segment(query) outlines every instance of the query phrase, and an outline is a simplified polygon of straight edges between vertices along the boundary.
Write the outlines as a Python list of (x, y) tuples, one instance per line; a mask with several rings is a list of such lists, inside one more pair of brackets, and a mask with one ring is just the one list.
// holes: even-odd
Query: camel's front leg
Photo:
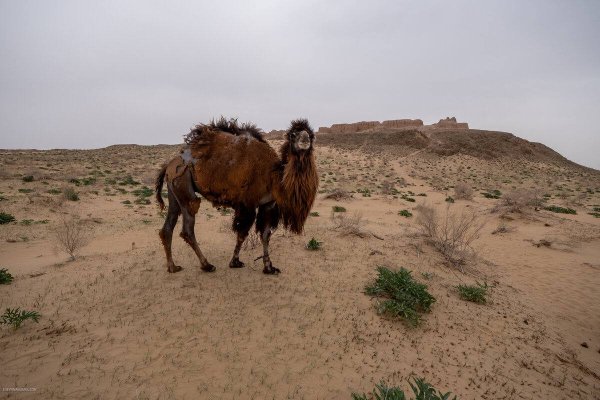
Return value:
[(246, 265), (239, 259), (239, 254), (242, 246), (256, 218), (256, 213), (254, 209), (240, 207), (235, 209), (235, 214), (232, 227), (235, 232), (237, 232), (237, 241), (233, 256), (229, 265), (230, 268), (242, 268)]
[(257, 220), (257, 230), (260, 235), (261, 241), (263, 245), (263, 261), (264, 265), (263, 274), (278, 274), (282, 271), (272, 265), (269, 254), (269, 243), (273, 230), (277, 227), (279, 218), (279, 211), (276, 205), (273, 203), (271, 204), (260, 207)]

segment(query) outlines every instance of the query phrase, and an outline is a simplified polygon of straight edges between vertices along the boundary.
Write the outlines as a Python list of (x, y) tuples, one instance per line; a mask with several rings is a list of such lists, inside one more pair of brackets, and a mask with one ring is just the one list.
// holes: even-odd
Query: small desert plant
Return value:
[(330, 199), (338, 201), (343, 200), (348, 200), (352, 198), (352, 195), (346, 191), (341, 189), (336, 189), (324, 196), (324, 199)]
[(472, 200), (474, 193), (473, 189), (470, 186), (465, 183), (458, 183), (454, 188), (454, 196), (456, 199), (463, 200)]
[(31, 175), (25, 175), (27, 176), (23, 176), (22, 179), (23, 182), (32, 182), (34, 181), (34, 177)]
[(61, 190), (56, 188), (52, 188), (52, 189), (47, 190), (47, 193), (55, 195), (63, 193), (62, 192)]
[(2, 224), (6, 224), (15, 221), (15, 217), (12, 215), (8, 213), (0, 212), (0, 225)]
[(41, 316), (37, 311), (30, 311), (22, 310), (18, 308), (13, 309), (7, 308), (4, 314), (0, 318), (0, 324), (12, 325), (14, 329), (18, 329), (22, 324), (25, 320), (30, 319), (35, 320), (36, 324)]
[(261, 242), (260, 237), (256, 232), (252, 231), (248, 236), (244, 242), (242, 248), (245, 250), (252, 250), (256, 248), (260, 243)]
[(0, 268), (0, 284), (9, 284), (13, 281), (13, 277), (8, 271), (6, 268), (2, 268), (1, 270)]
[(406, 201), (411, 202), (415, 202), (416, 200), (408, 195), (407, 194), (403, 194), (400, 198)]
[(332, 210), (334, 213), (337, 212), (345, 212), (347, 211), (345, 207), (337, 205), (333, 206), (332, 205)]
[(402, 210), (398, 212), (399, 215), (405, 217), (412, 217), (413, 214), (409, 211), (405, 209)]
[(307, 250), (311, 250), (313, 251), (320, 250), (321, 248), (322, 242), (317, 241), (314, 237), (307, 243), (306, 248)]
[(79, 200), (79, 196), (78, 193), (72, 188), (68, 187), (63, 189), (63, 194), (64, 198), (70, 201), (77, 201)]
[(146, 186), (143, 186), (142, 188), (134, 190), (131, 193), (135, 195), (136, 196), (141, 197), (143, 198), (152, 196), (154, 193), (154, 191)]
[(371, 191), (367, 188), (363, 189), (357, 189), (357, 192), (362, 194), (363, 197), (371, 197)]
[(479, 237), (483, 224), (478, 222), (477, 214), (473, 213), (463, 213), (459, 214), (451, 211), (450, 204), (446, 209), (444, 215), (440, 217), (434, 208), (430, 206), (422, 205), (417, 207), (419, 214), (417, 221), (422, 233), (427, 239), (432, 246), (444, 257), (449, 265), (459, 267), (465, 264), (475, 255), (472, 245)]
[(507, 233), (515, 231), (516, 229), (515, 227), (511, 227), (507, 225), (504, 223), (500, 223), (497, 228), (493, 231), (491, 232), (493, 235), (501, 233)]
[(454, 203), (455, 201), (453, 197), (449, 196), (444, 200), (449, 203)]
[(515, 189), (504, 194), (499, 204), (495, 207), (493, 211), (497, 211), (502, 210), (508, 212), (523, 212), (526, 207), (538, 207), (542, 205), (543, 201), (543, 197), (539, 196), (535, 191), (526, 189)]
[(377, 310), (379, 314), (402, 319), (412, 326), (416, 326), (420, 323), (421, 313), (429, 312), (435, 299), (427, 290), (427, 285), (416, 282), (412, 276), (411, 272), (403, 268), (398, 271), (393, 271), (385, 267), (377, 267), (378, 276), (373, 284), (366, 287), (365, 291), (368, 295), (377, 297), (383, 300), (378, 301)]
[(62, 250), (69, 254), (73, 261), (77, 252), (89, 242), (90, 236), (89, 230), (79, 218), (75, 217), (63, 218), (59, 223), (54, 232), (56, 240), (61, 250)]
[(362, 215), (356, 211), (351, 217), (344, 213), (342, 214), (338, 214), (332, 213), (332, 220), (334, 224), (333, 229), (339, 232), (343, 236), (356, 236), (362, 238), (369, 236), (368, 232), (362, 229)]
[(481, 304), (486, 303), (487, 299), (487, 291), (488, 287), (487, 284), (481, 284), (477, 283), (476, 285), (458, 285), (457, 288), (460, 298), (464, 300)]
[(312, 217), (319, 217), (319, 213), (315, 211), (314, 212), (310, 212), (309, 216), (310, 215)]
[(136, 181), (130, 176), (132, 175), (128, 175), (126, 176), (117, 183), (120, 185), (138, 185), (141, 183)]
[(550, 206), (544, 207), (544, 211), (545, 210), (557, 213), (572, 214), (577, 214), (576, 210), (572, 209), (573, 208), (568, 208), (552, 205)]
[[(415, 397), (411, 400), (457, 400), (457, 396), (451, 397), (451, 392), (443, 393), (435, 389), (421, 378), (413, 377), (413, 383), (409, 379), (409, 384)], [(352, 393), (352, 400), (409, 400), (402, 389), (398, 387), (388, 387), (386, 383), (382, 382), (377, 384), (371, 396), (363, 395)]]
[(482, 192), (482, 194), (485, 198), (492, 199), (498, 199), (500, 198), (502, 193), (501, 192), (500, 190), (490, 190), (492, 191)]

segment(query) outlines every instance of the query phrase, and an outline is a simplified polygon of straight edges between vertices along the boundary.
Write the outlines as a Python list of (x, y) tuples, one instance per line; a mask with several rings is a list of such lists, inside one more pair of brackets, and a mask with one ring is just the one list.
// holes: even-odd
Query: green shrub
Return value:
[(13, 281), (13, 277), (8, 271), (6, 268), (2, 268), (1, 270), (0, 268), (0, 284), (9, 284)]
[(15, 221), (15, 217), (12, 215), (8, 213), (0, 212), (0, 225), (2, 224), (6, 224)]
[(146, 186), (141, 187), (143, 188), (136, 189), (131, 192), (133, 194), (136, 196), (141, 197), (149, 197), (153, 195), (154, 194), (154, 190), (151, 189)]
[(34, 191), (33, 189), (25, 188), (22, 188), (18, 189), (18, 192), (23, 193), (30, 193)]
[(24, 182), (32, 182), (34, 181), (34, 177), (31, 175), (26, 175), (28, 176), (23, 176), (22, 179)]
[(363, 189), (357, 189), (357, 192), (362, 194), (363, 197), (371, 197), (371, 191), (367, 188)]
[(61, 194), (62, 192), (61, 190), (56, 188), (54, 188), (47, 190), (47, 193), (55, 195)]
[(41, 316), (37, 311), (32, 311), (20, 310), (20, 308), (11, 309), (7, 308), (4, 314), (0, 318), (0, 324), (12, 325), (14, 329), (18, 329), (25, 320), (30, 319), (35, 320), (36, 324)]
[(594, 216), (596, 218), (600, 218), (600, 212), (591, 212), (587, 214)]
[(544, 207), (544, 211), (545, 210), (557, 213), (570, 214), (577, 214), (576, 210), (569, 208), (560, 207), (560, 206), (551, 205), (551, 206)]
[(405, 217), (412, 217), (413, 214), (409, 211), (405, 209), (402, 210), (398, 212), (399, 215)]
[[(414, 396), (416, 396), (411, 400), (456, 400), (459, 399), (455, 396), (451, 398), (451, 392), (444, 393), (438, 391), (422, 379), (414, 377), (412, 382), (408, 381)], [(379, 384), (376, 384), (376, 387), (371, 396), (363, 395), (352, 393), (352, 400), (409, 400), (402, 389), (398, 387), (388, 387), (383, 381)]]
[(337, 205), (333, 206), (332, 207), (333, 212), (345, 212), (347, 211), (345, 207)]
[(310, 250), (315, 251), (320, 249), (322, 244), (322, 242), (317, 241), (314, 237), (307, 243), (306, 248), (308, 250)]
[(64, 198), (70, 201), (77, 201), (79, 200), (79, 196), (78, 193), (72, 188), (68, 187), (63, 190), (63, 194)]
[(127, 205), (131, 204), (131, 201), (129, 200), (126, 200), (122, 201), (122, 204), (126, 204)]
[[(402, 199), (409, 202), (413, 202), (417, 201), (413, 198), (408, 196), (408, 195), (405, 194), (401, 196), (401, 200)], [(412, 192), (408, 192), (411, 193), (412, 195)]]
[(454, 198), (453, 198), (450, 196), (448, 196), (445, 200), (446, 202), (453, 203), (455, 202)]
[(488, 287), (487, 284), (481, 284), (477, 283), (476, 285), (458, 285), (457, 288), (460, 298), (464, 300), (477, 303), (482, 304), (486, 303), (487, 299), (487, 291)]
[(319, 213), (315, 211), (316, 212), (310, 212), (309, 216), (310, 215), (312, 217), (319, 217)]
[(132, 175), (128, 175), (120, 181), (117, 183), (120, 185), (139, 185), (140, 183), (134, 180), (131, 176)]
[(421, 313), (430, 312), (432, 304), (437, 300), (427, 291), (427, 285), (416, 282), (412, 276), (411, 272), (403, 268), (398, 271), (392, 271), (385, 267), (377, 267), (378, 272), (378, 276), (373, 284), (366, 287), (366, 294), (372, 296), (380, 298), (377, 308), (379, 314), (402, 319), (412, 326), (416, 326), (420, 323)]
[(92, 177), (86, 177), (81, 180), (81, 183), (86, 186), (88, 186), (94, 184), (96, 182), (96, 178)]

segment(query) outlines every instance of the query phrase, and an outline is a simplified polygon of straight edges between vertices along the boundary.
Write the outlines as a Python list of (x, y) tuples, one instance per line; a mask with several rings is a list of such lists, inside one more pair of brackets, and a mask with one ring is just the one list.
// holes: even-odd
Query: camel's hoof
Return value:
[(209, 263), (206, 263), (208, 264), (202, 266), (201, 269), (202, 271), (207, 272), (214, 272), (216, 269), (217, 268), (213, 265)]
[(245, 264), (238, 259), (232, 259), (229, 265), (230, 268), (241, 268), (245, 267)]
[(279, 274), (281, 271), (277, 268), (272, 266), (268, 268), (266, 266), (263, 270), (263, 273), (266, 274), (273, 274), (271, 275)]
[(182, 270), (183, 268), (180, 266), (178, 266), (174, 265), (173, 267), (169, 267), (168, 270), (169, 273), (176, 273)]

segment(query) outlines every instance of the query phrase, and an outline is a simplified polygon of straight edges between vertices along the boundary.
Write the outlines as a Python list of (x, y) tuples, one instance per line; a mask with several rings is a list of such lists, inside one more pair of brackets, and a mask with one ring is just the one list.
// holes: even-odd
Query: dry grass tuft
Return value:
[(416, 209), (419, 213), (417, 223), (427, 240), (444, 258), (449, 266), (461, 268), (477, 256), (472, 245), (479, 237), (484, 224), (479, 221), (477, 216), (474, 212), (466, 213), (457, 213), (452, 211), (450, 206), (447, 207), (445, 212), (441, 217), (433, 207), (426, 205), (419, 205)]

